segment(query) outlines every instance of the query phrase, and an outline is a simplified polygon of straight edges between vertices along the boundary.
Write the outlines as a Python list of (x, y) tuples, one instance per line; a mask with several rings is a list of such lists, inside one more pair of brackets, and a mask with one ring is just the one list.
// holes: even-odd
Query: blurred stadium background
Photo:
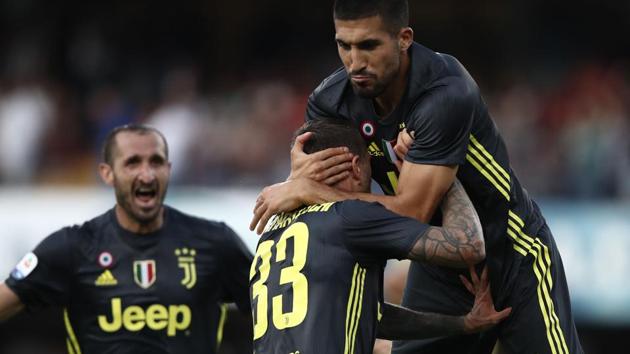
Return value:
[[(78, 1), (0, 0), (0, 271), (7, 275), (15, 262), (45, 236), (61, 226), (90, 219), (113, 205), (113, 194), (99, 183), (95, 170), (103, 137), (114, 126), (131, 122), (145, 122), (159, 127), (169, 139), (174, 170), (168, 202), (184, 211), (229, 222), (252, 248), (257, 238), (246, 230), (255, 196), (263, 185), (285, 179), (288, 169), (288, 146), (292, 131), (301, 124), (307, 96), (320, 81), (340, 65), (333, 40), (332, 1), (245, 0), (227, 1)], [(541, 204), (564, 258), (578, 329), (587, 353), (625, 353), (630, 330), (630, 178), (630, 2), (609, 0), (561, 1), (410, 1), (411, 21), (417, 41), (437, 51), (455, 55), (475, 77), (511, 152), (512, 165), (529, 191)], [(37, 314), (26, 314), (0, 325), (0, 354), (64, 353), (64, 332), (58, 311)], [(247, 325), (235, 313), (226, 329), (222, 353), (247, 353)]]

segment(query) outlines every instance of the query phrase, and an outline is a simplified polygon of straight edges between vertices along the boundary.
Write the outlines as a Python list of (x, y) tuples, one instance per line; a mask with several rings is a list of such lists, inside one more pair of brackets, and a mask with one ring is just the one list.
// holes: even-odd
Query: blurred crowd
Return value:
[[(95, 171), (104, 137), (113, 126), (133, 122), (152, 124), (164, 132), (170, 144), (174, 185), (220, 186), (259, 186), (284, 179), (288, 172), (288, 148), (293, 131), (302, 123), (308, 95), (319, 82), (340, 64), (335, 52), (330, 7), (319, 4), (272, 0), (273, 6), (257, 2), (181, 2), (141, 1), (83, 2), (75, 0), (60, 3), (0, 0), (0, 186), (35, 184), (89, 185), (99, 183)], [(417, 40), (431, 48), (457, 56), (475, 78), (510, 151), (512, 165), (528, 190), (536, 197), (605, 198), (630, 198), (630, 79), (628, 36), (609, 35), (630, 29), (630, 8), (608, 0), (594, 7), (573, 2), (570, 8), (538, 1), (524, 3), (492, 0), (477, 4), (454, 1), (411, 4), (412, 18)], [(565, 22), (556, 21), (560, 12)]]
[[(288, 148), (293, 130), (301, 124), (309, 90), (285, 80), (244, 82), (232, 89), (203, 92), (194, 68), (182, 66), (167, 70), (159, 80), (158, 91), (151, 99), (138, 99), (132, 88), (103, 84), (85, 92), (45, 76), (20, 76), (0, 81), (0, 181), (3, 185), (26, 184), (97, 184), (95, 167), (100, 157), (100, 146), (107, 132), (117, 125), (134, 122), (149, 123), (164, 132), (170, 144), (174, 184), (185, 185), (240, 186), (257, 186), (285, 179), (288, 169)], [(524, 78), (511, 78), (507, 83), (482, 92), (510, 150), (512, 166), (531, 193), (540, 196), (589, 198), (630, 198), (630, 100), (630, 84), (625, 67), (590, 63), (577, 66), (563, 78), (550, 84), (535, 83)]]
[(256, 185), (273, 182), (287, 176), (288, 150), (292, 132), (300, 123), (306, 96), (298, 94), (292, 86), (283, 82), (248, 83), (230, 92), (203, 95), (199, 92), (197, 78), (191, 68), (177, 68), (168, 72), (162, 80), (159, 97), (154, 101), (132, 101), (125, 93), (125, 89), (109, 85), (98, 87), (88, 93), (73, 91), (62, 83), (39, 79), (25, 80), (9, 84), (0, 81), (0, 182), (5, 185), (20, 184), (91, 184), (97, 182), (95, 168), (100, 158), (100, 148), (107, 133), (115, 126), (130, 123), (144, 123), (155, 126), (166, 135), (173, 164), (172, 177), (173, 184), (200, 185)]

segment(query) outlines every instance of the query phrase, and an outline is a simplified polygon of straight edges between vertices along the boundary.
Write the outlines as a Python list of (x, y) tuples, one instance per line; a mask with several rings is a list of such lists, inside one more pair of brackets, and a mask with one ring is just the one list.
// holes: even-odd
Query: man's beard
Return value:
[(392, 70), (388, 72), (386, 72), (382, 79), (378, 81), (376, 81), (372, 87), (362, 87), (350, 80), (352, 85), (353, 91), (359, 96), (363, 98), (369, 99), (373, 99), (378, 97), (382, 95), (385, 91), (393, 82), (399, 70), (400, 66), (399, 59), (396, 59), (394, 62), (398, 61), (398, 65)]
[(380, 82), (375, 84), (373, 87), (362, 87), (352, 82), (352, 86), (354, 93), (363, 98), (369, 99), (373, 99), (379, 96), (384, 92), (387, 87), (387, 84)]
[(133, 195), (133, 186), (132, 190), (125, 192), (122, 186), (118, 185), (114, 180), (114, 186), (117, 204), (122, 208), (129, 218), (142, 225), (147, 225), (153, 222), (159, 217), (163, 204), (166, 193), (166, 191), (161, 195), (159, 195), (159, 188), (156, 196), (159, 200), (158, 206), (148, 214), (135, 211), (132, 205)]

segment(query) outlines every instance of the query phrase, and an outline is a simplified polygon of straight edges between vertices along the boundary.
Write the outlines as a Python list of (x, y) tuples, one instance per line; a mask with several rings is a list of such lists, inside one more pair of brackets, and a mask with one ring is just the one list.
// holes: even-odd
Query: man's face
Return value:
[(400, 70), (401, 52), (398, 38), (387, 31), (380, 16), (374, 16), (355, 20), (343, 20), (335, 19), (336, 39), (339, 55), (348, 74), (355, 93), (365, 98), (375, 98), (381, 95), (393, 81)]
[(112, 184), (114, 188), (117, 202), (129, 218), (141, 224), (148, 224), (156, 220), (160, 213), (166, 193), (170, 174), (170, 166), (165, 153), (165, 146), (161, 137), (155, 133), (140, 134), (132, 132), (121, 132), (116, 137), (116, 142), (113, 152), (113, 163), (111, 167), (113, 178)]

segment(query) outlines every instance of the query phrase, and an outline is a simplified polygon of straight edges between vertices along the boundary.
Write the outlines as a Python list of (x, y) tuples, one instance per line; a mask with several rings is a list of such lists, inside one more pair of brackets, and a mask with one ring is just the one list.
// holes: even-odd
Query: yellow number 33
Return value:
[[(286, 260), (287, 239), (293, 238), (294, 249), (292, 265), (280, 269), (279, 285), (291, 284), (293, 293), (292, 311), (284, 312), (283, 305), (283, 295), (277, 295), (272, 298), (273, 325), (280, 330), (287, 328), (298, 326), (306, 317), (308, 305), (308, 282), (305, 276), (301, 272), (306, 262), (309, 233), (307, 225), (303, 221), (292, 225), (284, 231), (275, 246), (275, 262), (282, 262)], [(252, 305), (256, 299), (256, 307), (254, 315), (254, 340), (263, 336), (268, 329), (268, 288), (266, 283), (270, 273), (271, 265), (272, 251), (275, 242), (271, 240), (260, 242), (250, 270), (250, 281), (259, 271), (260, 277), (251, 287)]]

